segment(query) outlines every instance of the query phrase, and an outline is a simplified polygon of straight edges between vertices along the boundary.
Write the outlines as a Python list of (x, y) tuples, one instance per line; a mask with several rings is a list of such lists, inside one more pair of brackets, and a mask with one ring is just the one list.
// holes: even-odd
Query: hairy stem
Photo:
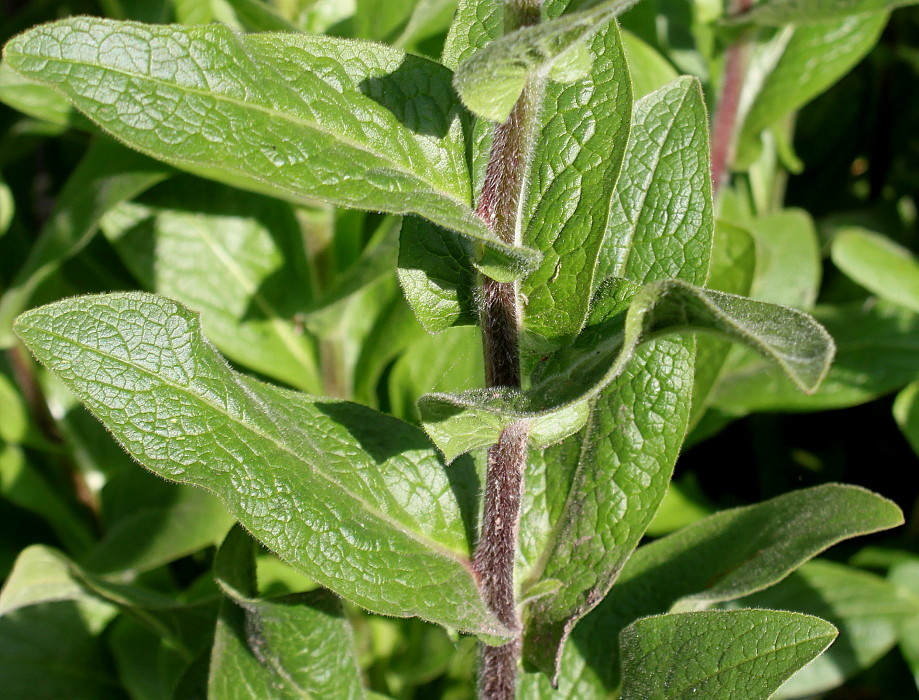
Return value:
[[(748, 33), (744, 32), (734, 40), (725, 53), (724, 79), (713, 122), (711, 148), (713, 189), (715, 196), (726, 181), (734, 155), (736, 143), (740, 102), (748, 61), (749, 48)], [(730, 14), (735, 15), (748, 11), (752, 5), (752, 0), (735, 0), (731, 4)]]
[[(517, 670), (521, 646), (520, 634), (521, 624), (517, 613), (513, 578), (527, 450), (528, 425), (518, 421), (505, 429), (496, 444), (489, 448), (485, 492), (485, 503), (481, 533), (474, 555), (474, 564), (486, 601), (501, 622), (514, 632), (514, 639), (502, 646), (482, 645), (478, 680), (480, 700), (514, 700)], [(517, 244), (517, 222), (532, 125), (535, 119), (537, 90), (527, 86), (506, 122), (496, 127), (484, 183), (476, 212), (503, 241)], [(519, 343), (521, 312), (516, 284), (500, 282), (484, 277), (480, 307), (486, 380), (489, 387), (519, 387), (521, 382)], [(506, 26), (508, 31), (539, 21), (541, 0), (518, 0), (508, 3)]]

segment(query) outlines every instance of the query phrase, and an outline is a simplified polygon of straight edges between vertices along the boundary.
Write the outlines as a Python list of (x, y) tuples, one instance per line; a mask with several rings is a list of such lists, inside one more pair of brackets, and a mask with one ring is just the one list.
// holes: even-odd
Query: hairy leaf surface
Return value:
[(504, 631), (485, 608), (472, 573), (464, 524), (441, 462), (420, 430), (355, 404), (315, 398), (264, 384), (233, 372), (202, 336), (197, 316), (174, 302), (148, 294), (117, 294), (70, 299), (31, 311), (19, 318), (16, 331), (43, 363), (47, 364), (115, 435), (128, 452), (152, 471), (172, 480), (199, 485), (216, 493), (246, 529), (309, 577), (370, 610), (397, 616), (417, 616), (471, 632), (500, 636)]

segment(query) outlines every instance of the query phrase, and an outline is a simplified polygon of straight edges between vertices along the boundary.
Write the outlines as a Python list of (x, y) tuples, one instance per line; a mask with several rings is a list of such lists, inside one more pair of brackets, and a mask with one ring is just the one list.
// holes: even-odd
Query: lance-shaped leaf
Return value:
[(365, 697), (355, 656), (354, 640), (339, 599), (321, 588), (307, 593), (268, 598), (259, 598), (255, 580), (254, 541), (240, 528), (233, 528), (215, 558), (215, 577), (225, 595), (216, 629), (208, 683), (208, 696), (217, 700), (242, 700), (254, 697), (269, 697), (281, 700), (309, 698), (337, 698), (355, 700)]
[(505, 282), (523, 273), (538, 254), (500, 242), (470, 209), (471, 195), (460, 116), (462, 111), (451, 88), (451, 72), (434, 62), (375, 44), (292, 33), (241, 35), (219, 25), (184, 27), (76, 18), (37, 27), (7, 43), (3, 58), (19, 73), (56, 88), (95, 123), (132, 147), (184, 169), (234, 185), (298, 201), (322, 200), (358, 209), (420, 214), (488, 248), (487, 273)]
[(543, 258), (539, 266), (522, 281), (520, 290), (525, 300), (524, 327), (557, 344), (576, 335), (585, 324), (594, 287), (594, 274), (601, 245), (605, 239), (611, 199), (625, 150), (632, 108), (631, 85), (618, 29), (614, 24), (602, 30), (585, 47), (593, 59), (593, 67), (584, 78), (567, 85), (549, 82), (542, 91), (540, 117), (533, 137), (535, 145), (528, 166), (530, 171), (524, 191), (520, 217), (523, 244), (543, 252)]
[(570, 82), (583, 78), (594, 60), (585, 43), (617, 16), (633, 5), (636, 0), (609, 0), (589, 9), (572, 13), (538, 24), (521, 28), (494, 41), (464, 60), (457, 69), (454, 81), (457, 90), (467, 108), (479, 117), (496, 122), (505, 122), (528, 81), (534, 76), (549, 77), (562, 82)]
[[(470, 449), (495, 443), (502, 429), (515, 420), (529, 420), (531, 425), (530, 443), (538, 447), (563, 439), (581, 427), (587, 414), (589, 400), (623, 372), (639, 343), (662, 335), (681, 332), (709, 332), (748, 345), (779, 365), (801, 390), (814, 391), (828, 370), (834, 351), (832, 337), (812, 318), (803, 312), (734, 295), (701, 289), (680, 280), (657, 281), (640, 288), (625, 280), (611, 280), (594, 303), (595, 318), (607, 311), (607, 317), (586, 328), (573, 345), (552, 355), (534, 373), (532, 388), (522, 392), (503, 389), (477, 390), (454, 395), (429, 393), (418, 402), (426, 431), (449, 460)], [(626, 303), (628, 307), (626, 314), (618, 313)]]
[(902, 512), (893, 502), (858, 487), (830, 484), (793, 492), (756, 505), (722, 511), (636, 550), (623, 569), (616, 584), (592, 613), (583, 619), (573, 633), (573, 638), (591, 666), (600, 669), (608, 687), (618, 687), (616, 634), (637, 618), (658, 613), (689, 611), (718, 602), (733, 600), (763, 589), (780, 581), (801, 564), (832, 545), (850, 537), (895, 527), (903, 522)]
[(170, 168), (129, 150), (109, 139), (100, 139), (91, 146), (69, 179), (58, 197), (53, 211), (19, 271), (0, 299), (0, 345), (7, 346), (14, 340), (11, 331), (13, 319), (26, 308), (35, 289), (58, 269), (62, 263), (82, 250), (97, 232), (100, 219), (109, 210), (120, 203), (134, 197), (169, 177), (174, 171)]
[(749, 700), (766, 700), (799, 669), (822, 653), (839, 634), (833, 625), (819, 618), (798, 613), (767, 610), (735, 610), (698, 612), (650, 617), (637, 621), (622, 631), (620, 639), (623, 668), (622, 700), (675, 700), (679, 698), (745, 698)]
[(906, 307), (919, 313), (919, 261), (913, 253), (884, 236), (860, 228), (848, 227), (841, 230), (834, 236), (831, 251), (833, 262), (850, 278), (878, 296)]
[(441, 463), (420, 430), (356, 404), (316, 398), (264, 384), (233, 372), (202, 336), (197, 316), (173, 301), (136, 292), (69, 299), (25, 313), (17, 322), (17, 332), (29, 347), (113, 433), (125, 449), (143, 465), (166, 478), (203, 487), (217, 494), (243, 526), (282, 558), (319, 583), (373, 611), (396, 616), (416, 616), (467, 631), (500, 637), (505, 631), (486, 609), (471, 569), (466, 533), (457, 501)]

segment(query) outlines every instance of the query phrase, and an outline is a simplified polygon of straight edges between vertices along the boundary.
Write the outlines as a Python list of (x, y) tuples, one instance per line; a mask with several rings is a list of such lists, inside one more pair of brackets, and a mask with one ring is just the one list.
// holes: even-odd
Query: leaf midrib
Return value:
[[(309, 472), (319, 476), (364, 507), (368, 513), (397, 531), (434, 551), (438, 551), (450, 558), (455, 560), (468, 571), (471, 571), (471, 561), (422, 534), (406, 527), (363, 499), (318, 469), (314, 469), (311, 465), (285, 445), (251, 425), (234, 416), (200, 395), (149, 370), (76, 340), (36, 326), (31, 326), (32, 329), (78, 346), (89, 352), (103, 356), (165, 384), (212, 409), (218, 414), (226, 417), (252, 434), (265, 440), (308, 468)], [(233, 379), (233, 386), (240, 390), (247, 399), (251, 399), (249, 392), (236, 381), (236, 373), (228, 369)], [(91, 382), (116, 388), (122, 387), (93, 378)], [(260, 405), (258, 410), (266, 417), (263, 411)]]

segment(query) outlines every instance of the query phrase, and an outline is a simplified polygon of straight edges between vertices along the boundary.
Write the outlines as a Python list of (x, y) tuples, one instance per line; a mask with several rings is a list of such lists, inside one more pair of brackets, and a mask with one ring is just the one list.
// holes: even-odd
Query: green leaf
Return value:
[(919, 318), (909, 310), (882, 302), (866, 308), (863, 303), (817, 308), (813, 314), (835, 340), (838, 354), (820, 390), (812, 395), (803, 395), (779, 372), (774, 371), (770, 365), (751, 355), (748, 361), (732, 366), (730, 372), (721, 378), (712, 398), (712, 406), (734, 416), (759, 411), (820, 410), (857, 405), (906, 385), (914, 380), (919, 370)]
[(472, 252), (466, 242), (425, 220), (407, 216), (403, 221), (399, 248), (398, 271), (399, 280), (406, 298), (419, 321), (429, 333), (437, 333), (454, 326), (475, 324), (478, 316), (475, 293), (478, 277), (473, 263)]
[(458, 66), (489, 43), (503, 34), (505, 6), (504, 0), (459, 0), (457, 10), (447, 36), (441, 60), (444, 65), (455, 71)]
[(919, 260), (907, 249), (895, 243), (885, 236), (858, 227), (844, 227), (833, 236), (831, 254), (834, 264), (851, 279), (879, 297), (908, 308), (919, 313)]
[(597, 275), (598, 281), (608, 277), (624, 277), (638, 281), (679, 277), (694, 284), (703, 284), (707, 278), (714, 219), (712, 211), (711, 182), (708, 137), (708, 119), (700, 84), (693, 78), (683, 77), (635, 102), (630, 138), (612, 202), (606, 244), (601, 255)]
[(636, 100), (641, 98), (677, 79), (679, 75), (670, 62), (653, 47), (631, 32), (623, 29), (621, 35), (624, 52), (629, 66), (633, 89), (633, 94)]
[(775, 697), (782, 698), (797, 698), (819, 694), (840, 686), (845, 680), (870, 667), (896, 644), (898, 626), (901, 621), (919, 614), (919, 606), (903, 597), (892, 584), (877, 576), (829, 561), (816, 560), (806, 564), (776, 586), (739, 601), (739, 605), (796, 611), (819, 616), (839, 628), (840, 642), (797, 674)]
[(240, 528), (233, 528), (219, 551), (215, 563), (215, 575), (227, 598), (222, 604), (211, 657), (208, 697), (218, 700), (245, 700), (249, 698), (332, 698), (350, 700), (365, 697), (354, 652), (354, 641), (339, 600), (328, 591), (323, 590), (272, 598), (258, 598), (255, 584), (254, 541)]
[(894, 416), (901, 430), (915, 452), (919, 455), (919, 399), (919, 382), (913, 382), (900, 392), (896, 398), (893, 409)]
[[(898, 634), (900, 650), (912, 672), (917, 688), (919, 688), (919, 614), (915, 614), (903, 620), (899, 626)], [(919, 607), (919, 563), (919, 559), (913, 556), (899, 563), (892, 568), (889, 575), (889, 579), (897, 588), (900, 593), (913, 603), (914, 607)]]
[(106, 139), (98, 139), (89, 149), (57, 198), (54, 209), (25, 261), (10, 285), (0, 298), (0, 346), (7, 347), (14, 341), (11, 331), (14, 318), (27, 307), (32, 295), (39, 284), (55, 273), (63, 262), (83, 249), (96, 233), (100, 218), (114, 206), (135, 196), (169, 177), (172, 170)]
[(798, 109), (832, 85), (850, 70), (874, 46), (887, 22), (886, 13), (853, 17), (817, 24), (812, 26), (788, 27), (778, 33), (771, 45), (763, 45), (761, 56), (754, 55), (751, 61), (765, 63), (762, 69), (767, 77), (760, 81), (751, 81), (742, 99), (743, 104), (750, 105), (743, 124), (741, 141), (755, 139), (759, 133), (786, 115)]
[(235, 362), (304, 390), (319, 393), (321, 385), (315, 341), (295, 325), (295, 317), (309, 305), (310, 287), (300, 228), (291, 207), (283, 202), (194, 178), (182, 177), (155, 190), (138, 202), (123, 203), (102, 218), (101, 228), (130, 270), (146, 289), (167, 296), (201, 313), (203, 331), (219, 350)]
[(12, 192), (0, 172), (0, 237), (4, 236), (8, 231), (14, 215), (15, 209), (15, 202)]
[(688, 611), (751, 594), (775, 584), (803, 563), (830, 546), (847, 538), (894, 527), (902, 523), (902, 513), (893, 502), (858, 487), (831, 484), (797, 491), (754, 505), (719, 512), (666, 537), (639, 548), (628, 561), (610, 593), (574, 631), (572, 645), (580, 648), (591, 666), (601, 669), (607, 686), (614, 689), (617, 685), (614, 639), (619, 630), (638, 618), (659, 613)]
[(479, 117), (496, 122), (506, 121), (529, 79), (548, 77), (569, 82), (582, 78), (590, 67), (593, 59), (585, 52), (585, 43), (619, 14), (629, 8), (637, 0), (608, 0), (589, 10), (572, 13), (534, 25), (521, 28), (493, 41), (461, 62), (456, 69), (454, 84), (466, 107)]
[(0, 101), (12, 108), (36, 119), (63, 127), (78, 126), (82, 128), (91, 128), (91, 124), (75, 111), (65, 98), (57, 92), (45, 85), (21, 75), (11, 68), (7, 61), (0, 61)]
[(89, 407), (132, 456), (152, 471), (171, 480), (202, 486), (218, 495), (233, 515), (257, 538), (312, 579), (372, 611), (397, 616), (416, 616), (470, 632), (499, 637), (506, 632), (486, 609), (472, 572), (465, 526), (444, 469), (421, 431), (356, 404), (320, 399), (267, 385), (231, 371), (201, 334), (197, 316), (174, 302), (147, 294), (131, 293), (75, 298), (30, 311), (17, 320), (17, 333), (36, 355)]
[(623, 662), (622, 700), (664, 700), (701, 697), (714, 699), (741, 698), (752, 700), (767, 700), (797, 670), (822, 653), (839, 634), (830, 623), (813, 616), (769, 610), (737, 610), (700, 612), (656, 616), (639, 620), (623, 630), (620, 639)]
[(612, 192), (618, 177), (627, 141), (632, 105), (629, 74), (617, 28), (614, 23), (596, 34), (586, 47), (592, 59), (592, 68), (587, 75), (566, 85), (549, 82), (542, 91), (540, 116), (533, 135), (534, 146), (529, 165), (530, 176), (524, 189), (520, 212), (523, 245), (543, 252), (541, 264), (522, 281), (520, 291), (525, 301), (523, 327), (556, 344), (577, 334), (586, 321), (594, 284), (594, 274), (600, 249), (605, 237)]
[(587, 328), (573, 345), (554, 354), (535, 372), (531, 388), (525, 391), (498, 389), (477, 390), (458, 394), (428, 394), (418, 402), (425, 429), (449, 460), (476, 447), (494, 444), (504, 427), (515, 420), (529, 420), (531, 425), (530, 442), (537, 447), (556, 442), (581, 428), (587, 415), (589, 400), (623, 372), (640, 342), (671, 333), (688, 332), (713, 333), (750, 346), (781, 367), (802, 391), (814, 391), (828, 370), (833, 354), (833, 341), (821, 326), (803, 312), (719, 292), (700, 289), (680, 280), (653, 282), (636, 291), (636, 284), (614, 279), (594, 303), (594, 315), (607, 303), (618, 313), (627, 302), (627, 314), (615, 313)]
[[(422, 215), (487, 247), (494, 260), (486, 269), (504, 282), (521, 275), (539, 255), (500, 242), (470, 208), (471, 190), (465, 158), (459, 106), (452, 91), (449, 71), (433, 62), (375, 44), (300, 34), (239, 35), (220, 25), (193, 27), (134, 24), (87, 18), (75, 18), (38, 27), (8, 42), (3, 56), (15, 70), (56, 88), (99, 126), (132, 147), (194, 173), (248, 189), (309, 203), (320, 200), (359, 209)], [(202, 73), (201, 64), (221, 66)], [(103, 50), (117, 42), (119, 51)], [(347, 178), (340, 170), (348, 162)]]
[(518, 573), (524, 597), (546, 580), (563, 580), (564, 586), (533, 601), (526, 610), (525, 658), (552, 677), (556, 677), (561, 650), (575, 624), (604, 597), (649, 525), (667, 488), (687, 425), (692, 394), (693, 360), (692, 343), (659, 339), (641, 347), (625, 371), (594, 399), (585, 429), (559, 446), (547, 449), (543, 460), (531, 460), (527, 474), (527, 489), (534, 492), (526, 498), (521, 543), (528, 560)]
[(298, 31), (297, 27), (286, 20), (277, 13), (270, 4), (259, 0), (218, 0), (228, 5), (236, 20), (245, 31), (254, 32), (294, 32)]
[(856, 16), (872, 14), (885, 14), (895, 8), (915, 4), (915, 0), (764, 0), (753, 5), (750, 10), (729, 19), (728, 23), (751, 23), (764, 26), (779, 27), (789, 24), (802, 25), (809, 25)]

